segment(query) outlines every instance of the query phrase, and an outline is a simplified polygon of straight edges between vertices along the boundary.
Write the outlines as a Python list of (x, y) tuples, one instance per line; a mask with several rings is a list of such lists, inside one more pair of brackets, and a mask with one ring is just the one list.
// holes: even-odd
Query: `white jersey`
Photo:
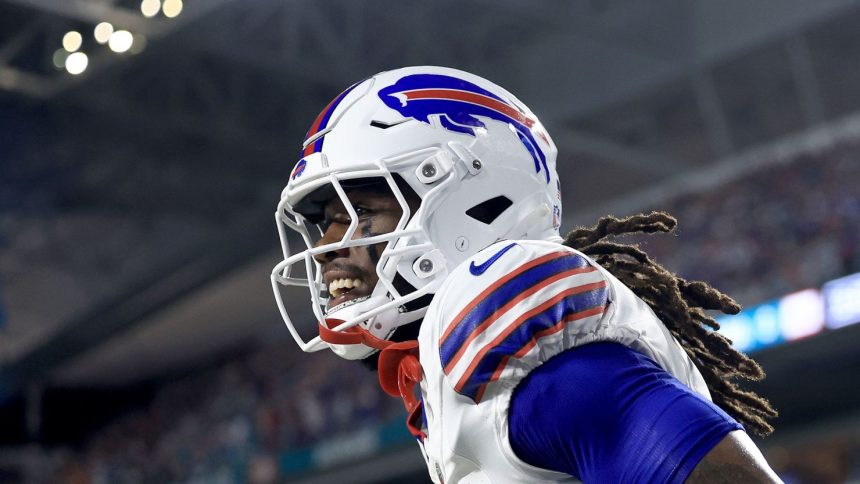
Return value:
[(427, 433), (422, 445), (431, 478), (437, 483), (474, 482), (511, 483), (576, 482), (571, 476), (529, 465), (515, 456), (508, 438), (508, 408), (514, 388), (533, 369), (567, 349), (599, 341), (619, 342), (645, 355), (696, 392), (710, 399), (706, 384), (692, 361), (649, 307), (628, 288), (584, 254), (552, 241), (501, 241), (486, 248), (456, 268), (434, 297), (422, 324), (419, 337), (420, 359), (423, 375), (421, 386)]

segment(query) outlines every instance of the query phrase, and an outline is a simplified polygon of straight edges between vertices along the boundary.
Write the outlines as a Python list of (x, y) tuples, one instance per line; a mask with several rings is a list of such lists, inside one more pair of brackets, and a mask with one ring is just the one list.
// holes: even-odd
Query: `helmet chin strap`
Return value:
[[(320, 338), (327, 343), (338, 345), (354, 345), (361, 344), (379, 350), (385, 349), (393, 343), (375, 336), (365, 329), (358, 326), (354, 326), (342, 331), (335, 331), (318, 323)], [(339, 319), (327, 318), (325, 322), (333, 328), (345, 322)]]
[[(350, 360), (363, 359), (378, 351), (385, 349), (393, 343), (388, 339), (396, 328), (421, 319), (426, 312), (426, 306), (409, 311), (401, 312), (400, 308), (394, 307), (373, 317), (368, 321), (343, 330), (333, 330), (347, 321), (359, 318), (371, 308), (376, 307), (390, 301), (389, 297), (372, 296), (360, 302), (338, 310), (331, 314), (322, 321), (318, 321), (318, 330), (320, 339), (329, 345), (332, 350), (340, 357)], [(381, 331), (375, 332), (367, 327), (373, 321), (378, 319), (389, 322), (383, 326), (377, 325)], [(410, 303), (406, 302), (404, 307)]]

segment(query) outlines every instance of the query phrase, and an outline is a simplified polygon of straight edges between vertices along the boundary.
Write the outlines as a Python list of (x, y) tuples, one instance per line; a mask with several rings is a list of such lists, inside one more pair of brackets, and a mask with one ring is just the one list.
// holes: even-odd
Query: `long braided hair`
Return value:
[(742, 390), (735, 381), (740, 378), (757, 381), (765, 377), (764, 371), (756, 362), (731, 347), (731, 341), (716, 331), (720, 325), (704, 310), (718, 310), (727, 314), (737, 314), (741, 308), (733, 299), (701, 281), (688, 281), (672, 273), (653, 260), (635, 245), (606, 240), (610, 237), (640, 233), (673, 232), (678, 220), (664, 212), (653, 212), (622, 218), (608, 216), (601, 218), (595, 226), (588, 228), (580, 227), (569, 232), (563, 243), (592, 257), (647, 303), (682, 346), (701, 372), (710, 391), (714, 402), (748, 429), (761, 436), (769, 435), (774, 429), (766, 420), (777, 416), (777, 412), (768, 401), (753, 392)]

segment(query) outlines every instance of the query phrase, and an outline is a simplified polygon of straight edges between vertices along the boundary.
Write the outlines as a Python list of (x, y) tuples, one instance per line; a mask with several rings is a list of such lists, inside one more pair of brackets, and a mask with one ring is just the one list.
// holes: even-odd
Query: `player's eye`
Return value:
[[(325, 233), (331, 226), (336, 224), (338, 225), (349, 226), (351, 222), (350, 214), (344, 210), (345, 211), (330, 214), (325, 216), (317, 225), (322, 233)], [(356, 215), (360, 220), (365, 218), (374, 211), (363, 205), (353, 205)]]

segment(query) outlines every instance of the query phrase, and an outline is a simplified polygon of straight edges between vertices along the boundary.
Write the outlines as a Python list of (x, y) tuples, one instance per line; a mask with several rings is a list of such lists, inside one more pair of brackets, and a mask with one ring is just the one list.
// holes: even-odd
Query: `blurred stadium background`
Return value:
[(657, 0), (468, 0), (184, 0), (0, 0), (0, 482), (426, 482), (424, 463), (404, 427), (401, 403), (382, 394), (369, 371), (328, 354), (300, 355), (277, 314), (267, 277), (279, 254), (272, 214), (308, 124), (340, 89), (374, 72), (403, 65), (434, 64), (462, 68), (494, 80), (517, 94), (539, 115), (559, 146), (567, 228), (594, 222), (599, 216), (665, 208), (680, 219), (678, 234), (644, 242), (649, 253), (686, 277), (706, 280), (736, 297), (747, 308), (741, 315), (721, 320), (727, 335), (759, 360), (770, 376), (755, 387), (781, 410), (774, 435), (758, 443), (786, 483), (860, 482), (860, 297), (860, 2), (844, 0)]

